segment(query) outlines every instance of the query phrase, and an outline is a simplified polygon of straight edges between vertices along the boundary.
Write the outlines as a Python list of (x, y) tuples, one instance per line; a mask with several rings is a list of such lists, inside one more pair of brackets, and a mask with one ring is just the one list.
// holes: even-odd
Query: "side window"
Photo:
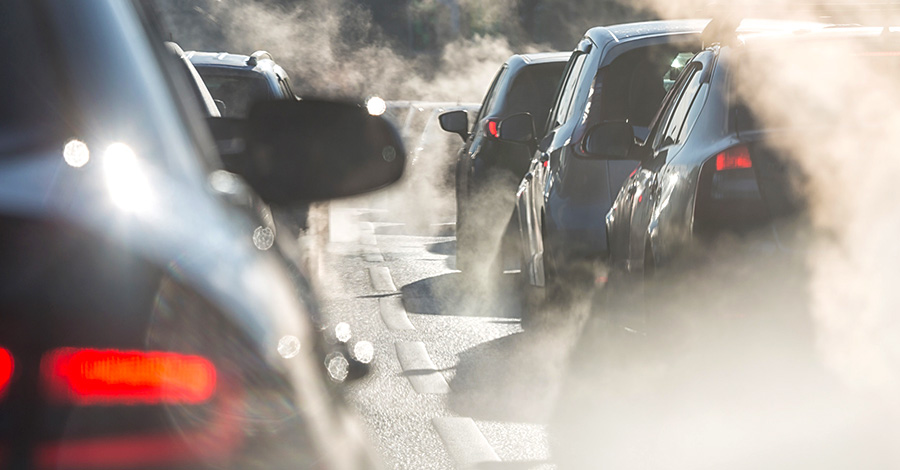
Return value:
[(494, 103), (496, 96), (498, 84), (506, 73), (508, 67), (504, 64), (493, 80), (486, 95), (475, 120), (471, 131), (473, 135), (482, 119), (487, 115)]
[[(700, 64), (692, 64), (683, 73), (670, 92), (672, 94), (668, 97), (666, 107), (657, 118), (656, 128), (654, 130), (655, 134), (652, 141), (654, 149), (657, 149), (665, 144), (669, 144), (667, 137), (671, 139), (671, 143), (675, 143), (675, 137), (672, 136), (673, 126), (680, 130), (682, 124), (687, 111), (686, 106), (689, 105), (696, 91), (691, 94), (689, 89), (693, 83), (696, 83), (698, 88), (701, 74), (699, 72), (701, 68)], [(678, 125), (673, 124), (677, 121), (679, 121)], [(690, 99), (684, 99), (689, 96), (690, 94)], [(677, 115), (680, 114), (680, 121)]]
[(573, 102), (574, 91), (579, 81), (587, 54), (585, 53), (578, 53), (571, 59), (566, 77), (559, 94), (559, 98), (554, 109), (553, 118), (555, 122), (553, 127), (565, 123), (571, 114)]
[(688, 113), (700, 89), (702, 75), (699, 66), (693, 69), (692, 74), (688, 80), (684, 90), (679, 98), (674, 110), (663, 139), (675, 143), (679, 142), (687, 119)]

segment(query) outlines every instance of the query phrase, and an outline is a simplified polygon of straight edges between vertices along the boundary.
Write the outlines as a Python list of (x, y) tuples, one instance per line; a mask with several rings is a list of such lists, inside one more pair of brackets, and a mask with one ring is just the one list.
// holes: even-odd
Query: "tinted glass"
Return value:
[(0, 5), (0, 47), (4, 52), (6, 65), (0, 68), (0, 151), (12, 150), (44, 141), (59, 140), (65, 132), (62, 89), (56, 79), (59, 75), (50, 61), (50, 54), (38, 33), (39, 29), (33, 22), (31, 2), (2, 1)]
[(227, 117), (245, 117), (251, 105), (258, 101), (270, 99), (270, 94), (267, 83), (264, 77), (258, 74), (234, 75), (222, 75), (211, 72), (207, 69), (198, 69), (213, 97), (225, 103), (225, 109), (223, 115)]
[(700, 87), (701, 75), (698, 67), (691, 72), (692, 74), (688, 81), (684, 90), (679, 97), (668, 124), (663, 138), (664, 142), (669, 138), (673, 144), (679, 141), (684, 126), (687, 120), (688, 113), (698, 94)]
[[(523, 112), (527, 112), (531, 114), (536, 127), (543, 126), (546, 122), (565, 64), (561, 63), (534, 65), (522, 69), (516, 77), (506, 97), (506, 101), (503, 111), (504, 116)], [(539, 133), (542, 129), (536, 129)]]
[(557, 103), (554, 120), (557, 125), (564, 123), (569, 117), (571, 110), (575, 88), (579, 81), (583, 67), (587, 54), (581, 53), (571, 58), (566, 80), (561, 91), (560, 99)]
[(674, 85), (674, 81), (694, 54), (694, 51), (687, 51), (677, 45), (667, 44), (645, 47), (628, 52), (619, 57), (603, 70), (602, 80), (595, 87), (594, 100), (600, 99), (601, 120), (623, 120), (640, 127), (648, 127), (659, 108), (668, 90)]
[(507, 70), (506, 64), (503, 66), (494, 78), (484, 99), (481, 106), (477, 117), (473, 125), (473, 129), (472, 133), (474, 134), (481, 120), (490, 112), (496, 98), (497, 92), (497, 85), (505, 74)]

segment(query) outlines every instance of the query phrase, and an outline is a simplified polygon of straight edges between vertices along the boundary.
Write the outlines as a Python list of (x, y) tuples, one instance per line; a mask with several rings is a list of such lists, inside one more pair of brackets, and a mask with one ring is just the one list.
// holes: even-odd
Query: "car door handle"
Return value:
[(529, 172), (524, 175), (525, 182), (526, 181), (527, 181), (531, 182), (534, 176), (532, 172)]

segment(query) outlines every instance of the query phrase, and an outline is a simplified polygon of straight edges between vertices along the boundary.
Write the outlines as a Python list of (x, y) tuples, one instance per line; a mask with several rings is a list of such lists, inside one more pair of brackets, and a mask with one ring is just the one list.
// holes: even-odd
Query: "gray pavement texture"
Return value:
[[(453, 269), (455, 246), (452, 218), (414, 226), (393, 221), (395, 213), (371, 209), (365, 201), (354, 200), (333, 205), (330, 210), (330, 237), (320, 265), (320, 294), (325, 317), (329, 323), (346, 322), (354, 328), (352, 341), (369, 340), (375, 345), (375, 360), (371, 374), (346, 386), (347, 398), (358, 413), (387, 468), (410, 469), (491, 468), (507, 469), (552, 468), (546, 424), (563, 358), (558, 353), (534, 352), (534, 339), (520, 328), (519, 308), (513, 295), (484, 296), (484, 285), (472, 285), (463, 274)], [(496, 289), (509, 288), (502, 283)]]

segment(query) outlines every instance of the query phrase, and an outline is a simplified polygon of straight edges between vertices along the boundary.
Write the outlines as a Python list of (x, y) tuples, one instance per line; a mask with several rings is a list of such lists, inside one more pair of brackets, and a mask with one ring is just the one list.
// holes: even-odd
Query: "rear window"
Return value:
[(526, 112), (531, 114), (536, 125), (546, 123), (549, 112), (562, 75), (565, 68), (565, 62), (533, 65), (521, 70), (514, 80), (505, 100), (505, 105), (502, 111), (503, 115), (509, 115)]
[(225, 106), (223, 117), (245, 117), (249, 111), (250, 106), (258, 101), (266, 100), (272, 98), (266, 79), (261, 75), (254, 73), (250, 73), (242, 75), (226, 74), (220, 74), (207, 68), (197, 68), (209, 91), (214, 99), (222, 101)]
[(50, 53), (40, 34), (45, 28), (39, 28), (33, 13), (33, 2), (3, 0), (0, 4), (0, 50), (4, 51), (4, 66), (0, 68), (0, 155), (52, 140), (60, 140), (65, 131), (63, 91), (57, 80), (60, 74), (54, 69)]
[(695, 45), (664, 44), (644, 47), (626, 53), (616, 59), (603, 70), (602, 81), (596, 84), (595, 97), (600, 96), (600, 109), (602, 120), (624, 120), (638, 127), (648, 127), (659, 108), (664, 97), (685, 66), (695, 54), (699, 44)]

